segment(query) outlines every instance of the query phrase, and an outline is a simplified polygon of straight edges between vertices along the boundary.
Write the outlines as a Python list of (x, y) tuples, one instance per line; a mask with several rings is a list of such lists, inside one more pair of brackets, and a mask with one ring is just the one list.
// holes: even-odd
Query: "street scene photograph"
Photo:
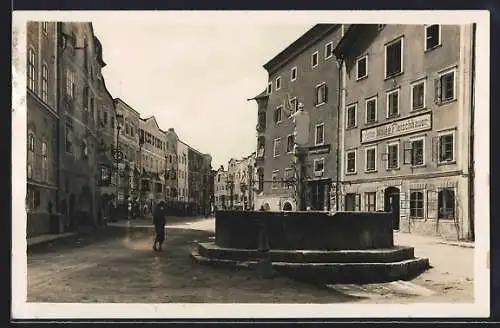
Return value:
[[(13, 285), (24, 286), (16, 297), (28, 304), (179, 304), (328, 304), (357, 306), (403, 304), (432, 305), (414, 315), (439, 314), (440, 308), (450, 316), (467, 316), (466, 305), (478, 311), (478, 302), (489, 305), (489, 296), (477, 297), (479, 290), (489, 294), (489, 227), (489, 190), (476, 182), (488, 175), (488, 92), (488, 69), (489, 37), (476, 16), (454, 21), (443, 16), (387, 16), (346, 21), (344, 13), (316, 18), (313, 14), (273, 13), (138, 13), (101, 12), (35, 13), (13, 16), (13, 115), (15, 142), (13, 198), (14, 220), (13, 263)], [(399, 315), (413, 315), (407, 307)]]

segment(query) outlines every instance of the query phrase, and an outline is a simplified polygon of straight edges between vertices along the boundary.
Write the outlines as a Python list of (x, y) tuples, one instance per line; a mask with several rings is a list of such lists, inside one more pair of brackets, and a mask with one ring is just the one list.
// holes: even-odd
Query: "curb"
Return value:
[(45, 240), (30, 244), (27, 243), (27, 250), (32, 250), (38, 247), (42, 247), (54, 242), (62, 241), (66, 241), (73, 238), (78, 238), (80, 237), (85, 233), (81, 232), (76, 232), (74, 233), (69, 235), (63, 236), (57, 236), (53, 238)]
[(452, 246), (456, 246), (464, 248), (475, 248), (475, 244), (473, 243), (456, 242), (454, 241), (441, 241), (440, 244), (443, 244)]

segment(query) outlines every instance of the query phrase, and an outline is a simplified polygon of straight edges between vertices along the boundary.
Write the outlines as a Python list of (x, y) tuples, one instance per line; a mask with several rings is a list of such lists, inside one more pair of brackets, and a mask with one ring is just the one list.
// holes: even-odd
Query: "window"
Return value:
[(293, 67), (291, 70), (291, 81), (295, 81), (297, 77), (297, 67)]
[(274, 140), (273, 157), (277, 157), (280, 156), (281, 144), (281, 138), (278, 138)]
[(315, 145), (323, 145), (324, 143), (324, 123), (322, 123), (315, 126)]
[(452, 132), (453, 133), (448, 133), (440, 135), (439, 138), (439, 162), (442, 163), (450, 162), (454, 161), (454, 133)]
[(156, 183), (155, 190), (156, 188), (155, 192), (157, 193), (161, 193), (163, 191), (163, 187), (161, 183)]
[(315, 94), (315, 106), (317, 106), (323, 104), (327, 102), (327, 93), (328, 91), (326, 83), (323, 83), (317, 86), (316, 85)]
[(371, 212), (375, 212), (376, 210), (376, 193), (374, 192), (366, 192), (365, 195), (365, 207), (366, 211)]
[(424, 139), (422, 138), (420, 139), (416, 139), (411, 141), (412, 161), (411, 165), (416, 166), (423, 165), (425, 161), (424, 158)]
[(324, 159), (322, 158), (320, 159), (315, 159), (314, 162), (314, 172), (324, 172)]
[(104, 114), (104, 123), (106, 127), (108, 123), (108, 112), (105, 111)]
[(277, 77), (275, 81), (275, 89), (278, 90), (281, 88), (281, 77)]
[(440, 104), (455, 100), (456, 94), (455, 89), (455, 69), (447, 72), (442, 73), (439, 77), (435, 82), (436, 92), (435, 99), (436, 97), (436, 104)]
[(368, 57), (366, 54), (364, 57), (358, 58), (356, 62), (357, 80), (367, 77), (368, 71)]
[(394, 143), (392, 144), (388, 144), (387, 147), (387, 169), (395, 169), (399, 168), (399, 143)]
[(353, 104), (346, 107), (346, 128), (353, 128), (355, 127), (357, 122), (357, 104)]
[(291, 134), (287, 136), (287, 147), (286, 149), (287, 153), (292, 153), (294, 149), (294, 136), (295, 135)]
[(66, 152), (71, 153), (73, 152), (73, 127), (71, 123), (67, 122), (65, 128), (65, 150)]
[(330, 42), (325, 45), (325, 59), (328, 59), (332, 57), (333, 53), (333, 44), (334, 43)]
[(360, 196), (359, 194), (351, 193), (347, 193), (345, 196), (345, 211), (359, 211), (360, 209)]
[(374, 97), (366, 100), (366, 105), (365, 122), (368, 123), (373, 123), (377, 121), (377, 99), (378, 98)]
[(446, 188), (439, 191), (438, 196), (438, 219), (455, 219), (455, 193), (453, 189), (449, 188)]
[(41, 89), (42, 93), (41, 96), (43, 101), (48, 102), (48, 69), (46, 65), (43, 65), (42, 68), (42, 91)]
[(48, 155), (47, 144), (44, 140), (42, 143), (41, 153), (42, 151), (42, 180), (43, 182), (47, 182), (48, 180), (48, 166), (47, 159)]
[(286, 168), (284, 174), (284, 180), (289, 183), (286, 184), (287, 189), (293, 187), (292, 183), (294, 179), (294, 173), (292, 168)]
[(36, 148), (36, 143), (35, 138), (33, 134), (29, 134), (28, 137), (28, 149), (27, 168), (27, 178), (30, 179), (33, 177), (34, 154), (35, 146)]
[(28, 186), (27, 193), (27, 204), (28, 210), (33, 210), (40, 206), (40, 191), (37, 189)]
[(109, 184), (111, 183), (111, 179), (110, 170), (108, 167), (101, 167), (101, 174), (100, 178), (101, 184)]
[(276, 108), (274, 112), (274, 122), (276, 123), (280, 123), (282, 120), (282, 106), (280, 106)]
[(397, 89), (387, 93), (386, 99), (387, 103), (387, 118), (389, 118), (394, 117), (399, 115), (399, 89)]
[(115, 122), (114, 117), (115, 116), (111, 115), (110, 120), (110, 124), (111, 128), (115, 129), (114, 128), (115, 126)]
[(425, 50), (427, 51), (432, 49), (440, 45), (441, 40), (440, 39), (441, 30), (440, 25), (436, 24), (434, 25), (429, 25), (425, 27)]
[(316, 50), (316, 52), (312, 54), (311, 60), (311, 64), (313, 68), (318, 66), (318, 53)]
[(416, 110), (425, 108), (425, 81), (419, 81), (421, 82), (414, 83), (411, 87), (411, 102), (412, 100), (411, 110)]
[(279, 170), (274, 170), (272, 173), (272, 189), (277, 189), (279, 187), (279, 183), (278, 178)]
[(67, 95), (71, 98), (74, 98), (75, 96), (75, 87), (74, 76), (73, 72), (68, 69), (66, 72), (66, 91)]
[(421, 191), (410, 191), (410, 218), (414, 219), (416, 218), (420, 218), (418, 219), (424, 218), (424, 193)]
[(400, 39), (393, 41), (385, 46), (385, 77), (388, 78), (395, 75), (402, 73), (403, 61), (402, 51), (403, 47), (403, 40), (401, 37)]
[(357, 151), (354, 150), (346, 152), (346, 173), (356, 173), (356, 152)]
[(295, 113), (298, 109), (298, 102), (296, 97), (295, 97), (291, 99), (290, 100), (290, 108), (291, 114)]
[(42, 30), (46, 35), (48, 31), (48, 22), (42, 22)]
[(373, 147), (367, 147), (365, 150), (365, 170), (368, 171), (376, 171), (376, 146), (371, 146)]
[(28, 87), (31, 91), (36, 92), (36, 80), (37, 76), (36, 65), (36, 57), (34, 49), (30, 48), (28, 50), (28, 60), (27, 79)]
[(270, 82), (269, 81), (267, 89), (267, 93), (270, 94), (272, 93), (272, 83)]

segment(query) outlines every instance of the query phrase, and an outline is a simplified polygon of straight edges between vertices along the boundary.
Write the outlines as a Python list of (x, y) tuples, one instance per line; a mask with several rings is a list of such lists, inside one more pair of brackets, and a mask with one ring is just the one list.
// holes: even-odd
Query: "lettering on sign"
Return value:
[(384, 139), (413, 133), (432, 129), (432, 117), (430, 113), (425, 114), (408, 118), (394, 122), (379, 126), (361, 130), (361, 143), (366, 143)]

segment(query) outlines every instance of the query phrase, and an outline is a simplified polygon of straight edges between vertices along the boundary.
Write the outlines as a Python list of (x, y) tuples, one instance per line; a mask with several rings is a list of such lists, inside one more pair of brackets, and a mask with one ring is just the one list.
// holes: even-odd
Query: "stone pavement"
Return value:
[(213, 238), (214, 222), (213, 218), (171, 224), (167, 230), (166, 250), (160, 254), (151, 250), (153, 234), (149, 229), (137, 229), (139, 222), (119, 223), (128, 225), (128, 229), (109, 227), (114, 231), (122, 231), (113, 238), (82, 246), (75, 245), (45, 253), (28, 254), (28, 302), (127, 302), (150, 303), (173, 302), (215, 302), (324, 303), (346, 302), (379, 303), (437, 302), (473, 302), (473, 249), (441, 244), (434, 238), (399, 233), (395, 235), (396, 244), (415, 246), (416, 255), (428, 257), (433, 268), (410, 282), (400, 281), (385, 284), (317, 286), (301, 283), (280, 276), (269, 279), (261, 279), (254, 271), (218, 269), (197, 264), (190, 259), (189, 255), (199, 241), (207, 241)]
[(76, 233), (72, 232), (69, 233), (53, 234), (52, 234), (36, 236), (36, 237), (27, 238), (27, 246), (29, 247), (40, 244), (45, 243), (51, 242), (56, 240), (71, 237), (76, 235)]

